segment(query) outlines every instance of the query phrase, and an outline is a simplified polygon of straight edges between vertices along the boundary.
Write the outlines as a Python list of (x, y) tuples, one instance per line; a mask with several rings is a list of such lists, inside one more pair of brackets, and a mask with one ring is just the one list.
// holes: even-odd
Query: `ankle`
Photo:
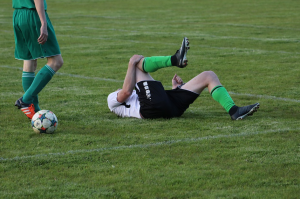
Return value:
[(230, 116), (234, 115), (238, 109), (239, 107), (235, 105), (234, 106), (230, 108), (229, 112)]
[(171, 62), (172, 66), (177, 66), (178, 65), (178, 61), (176, 56), (176, 52), (172, 57), (171, 55)]

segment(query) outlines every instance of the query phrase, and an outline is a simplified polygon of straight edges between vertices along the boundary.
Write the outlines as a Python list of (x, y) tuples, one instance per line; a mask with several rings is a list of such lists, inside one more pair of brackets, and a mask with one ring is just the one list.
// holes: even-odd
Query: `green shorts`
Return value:
[(50, 57), (61, 54), (59, 46), (56, 37), (55, 32), (47, 13), (45, 13), (47, 22), (48, 37), (46, 43), (42, 45), (38, 43), (37, 39), (38, 39), (40, 35), (40, 31), (41, 23), (37, 11), (34, 9), (15, 9), (13, 16), (13, 22), (15, 41), (15, 58), (22, 60), (34, 60), (38, 58)]

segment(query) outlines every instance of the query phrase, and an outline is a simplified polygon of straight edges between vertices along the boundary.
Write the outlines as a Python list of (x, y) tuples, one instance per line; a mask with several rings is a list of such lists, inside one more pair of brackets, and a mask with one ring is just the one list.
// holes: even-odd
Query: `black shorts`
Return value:
[(178, 88), (171, 90), (165, 90), (161, 82), (157, 81), (153, 81), (141, 81), (136, 84), (136, 91), (138, 95), (140, 103), (140, 111), (141, 115), (145, 118), (165, 118), (180, 117), (185, 111), (189, 106), (191, 104), (195, 101), (199, 94), (186, 90)]

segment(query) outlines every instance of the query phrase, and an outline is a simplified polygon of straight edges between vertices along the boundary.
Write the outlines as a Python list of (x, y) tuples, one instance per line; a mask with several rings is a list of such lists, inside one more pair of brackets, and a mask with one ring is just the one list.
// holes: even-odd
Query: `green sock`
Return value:
[[(35, 73), (33, 72), (27, 72), (23, 71), (22, 78), (22, 82), (23, 90), (26, 92), (31, 85), (35, 77)], [(35, 112), (39, 112), (37, 111), (41, 110), (39, 106), (38, 96), (34, 96), (33, 101), (34, 106), (35, 108)]]
[(172, 66), (171, 57), (172, 56), (155, 56), (151, 57), (146, 57), (143, 62), (143, 70), (146, 72), (154, 72), (161, 68)]
[(229, 111), (235, 104), (234, 102), (225, 88), (221, 85), (214, 87), (211, 92), (211, 94), (214, 100), (215, 100), (221, 104), (225, 110), (229, 113)]
[(33, 103), (33, 101), (34, 97), (38, 95), (38, 94), (47, 84), (51, 79), (55, 72), (52, 68), (47, 65), (45, 65), (37, 74), (33, 81), (31, 85), (27, 90), (23, 96), (23, 102), (26, 103)]

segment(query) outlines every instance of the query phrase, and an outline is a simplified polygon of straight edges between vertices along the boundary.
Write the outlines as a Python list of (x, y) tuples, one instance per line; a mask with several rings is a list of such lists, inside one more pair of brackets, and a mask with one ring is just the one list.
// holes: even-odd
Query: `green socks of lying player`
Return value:
[(237, 111), (238, 107), (237, 107), (227, 91), (222, 85), (220, 85), (215, 87), (214, 87), (211, 92), (211, 94), (212, 98), (220, 104), (230, 115), (231, 116)]
[(240, 120), (246, 117), (251, 115), (255, 112), (256, 112), (260, 105), (261, 104), (257, 103), (251, 105), (240, 107), (236, 106), (225, 88), (221, 85), (220, 85), (211, 90), (211, 94), (214, 100), (215, 100), (220, 103), (229, 114), (230, 115), (232, 120)]
[(47, 65), (46, 65), (37, 73), (36, 77), (34, 77), (34, 73), (27, 72), (23, 72), (22, 79), (22, 83), (25, 93), (23, 96), (23, 102), (28, 104), (33, 103), (35, 107), (36, 112), (40, 110), (38, 103), (38, 98), (37, 94), (43, 89), (52, 78), (55, 73), (55, 72), (52, 68)]
[(172, 66), (177, 66), (178, 62), (177, 64), (178, 61), (176, 57), (176, 55), (172, 55), (174, 56), (161, 56), (145, 57), (143, 63), (143, 70), (148, 73), (154, 72), (158, 70), (159, 69)]

